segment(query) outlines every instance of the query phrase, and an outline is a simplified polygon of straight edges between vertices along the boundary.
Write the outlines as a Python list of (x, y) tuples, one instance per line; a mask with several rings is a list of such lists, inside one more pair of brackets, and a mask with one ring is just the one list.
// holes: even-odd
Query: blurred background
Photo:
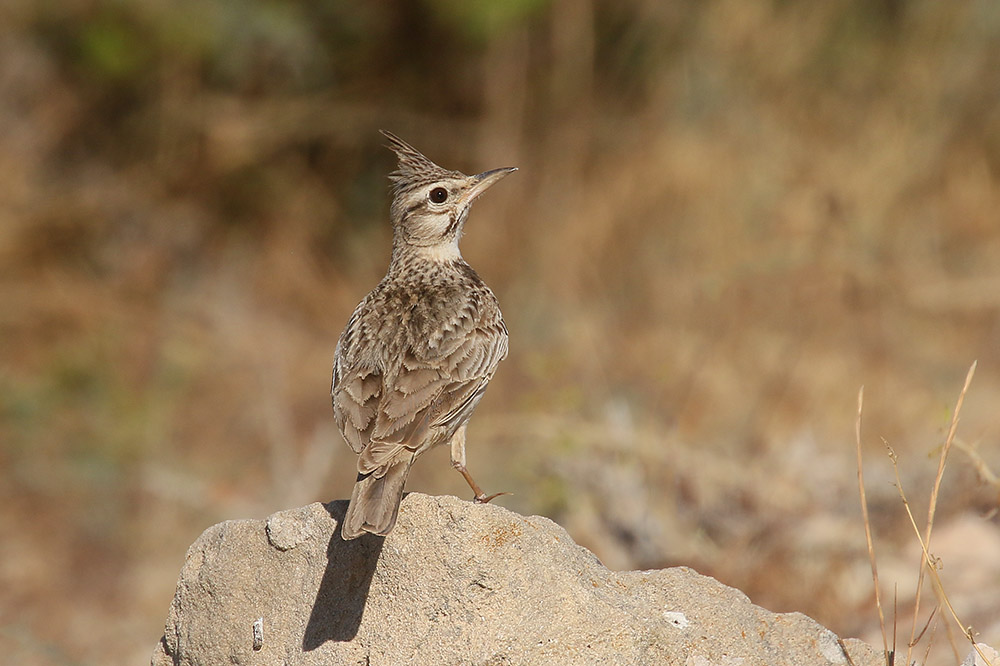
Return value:
[[(979, 360), (940, 495), (932, 550), (960, 618), (1000, 644), (1000, 132), (1000, 4), (992, 0), (832, 0), (820, 3), (771, 0), (615, 0), (407, 1), (4, 0), (0, 18), (0, 651), (14, 664), (144, 663), (159, 638), (186, 549), (211, 524), (349, 496), (356, 462), (333, 424), (328, 394), (334, 344), (354, 307), (386, 270), (390, 245), (387, 174), (395, 164), (377, 129), (393, 130), (441, 165), (473, 173), (510, 164), (521, 168), (479, 202), (467, 226), (462, 251), (499, 296), (511, 336), (510, 350), (469, 428), (468, 465), (487, 492), (512, 491), (498, 504), (554, 519), (613, 569), (692, 566), (742, 590), (771, 611), (803, 611), (840, 634), (880, 642), (858, 497), (854, 434), (858, 389), (864, 384), (866, 479), (887, 612), (897, 585), (900, 645), (907, 641), (919, 555), (881, 438), (899, 453), (902, 482), (921, 526), (944, 438), (968, 367)], [(470, 497), (443, 448), (420, 458), (407, 485), (412, 491)], [(921, 641), (954, 661), (941, 612)], [(925, 594), (921, 624), (935, 604)]]

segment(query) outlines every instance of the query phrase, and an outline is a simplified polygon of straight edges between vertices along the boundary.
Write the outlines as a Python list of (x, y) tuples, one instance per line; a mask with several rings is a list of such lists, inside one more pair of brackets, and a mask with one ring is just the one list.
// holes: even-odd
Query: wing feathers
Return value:
[(445, 439), (471, 415), (501, 359), (507, 354), (507, 333), (492, 294), (473, 290), (463, 295), (465, 300), (428, 332), (408, 322), (429, 322), (428, 316), (392, 318), (396, 302), (406, 305), (405, 312), (412, 313), (414, 292), (371, 294), (355, 313), (338, 346), (332, 400), (337, 422), (352, 449), (359, 453), (358, 471), (378, 477), (407, 451), (416, 453)]

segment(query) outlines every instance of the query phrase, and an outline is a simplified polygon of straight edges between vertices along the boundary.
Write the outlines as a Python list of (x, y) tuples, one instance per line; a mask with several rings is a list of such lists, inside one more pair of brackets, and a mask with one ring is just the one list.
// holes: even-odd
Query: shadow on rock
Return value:
[(367, 600), (372, 578), (381, 553), (385, 537), (368, 534), (350, 541), (342, 540), (340, 529), (348, 505), (348, 501), (334, 501), (323, 506), (339, 525), (332, 535), (327, 550), (327, 565), (315, 599), (303, 639), (303, 651), (312, 651), (328, 641), (350, 641), (356, 636)]

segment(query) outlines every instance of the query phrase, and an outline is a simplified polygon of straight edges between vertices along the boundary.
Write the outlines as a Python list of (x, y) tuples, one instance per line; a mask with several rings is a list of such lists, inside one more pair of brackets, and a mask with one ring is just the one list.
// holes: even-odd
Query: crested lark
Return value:
[(343, 539), (353, 539), (367, 532), (386, 536), (395, 524), (407, 474), (417, 456), (436, 445), (450, 443), (452, 464), (473, 488), (476, 502), (488, 502), (497, 495), (485, 496), (465, 467), (465, 426), (508, 348), (508, 336), (495, 295), (460, 255), (458, 243), (473, 200), (516, 168), (496, 169), (472, 176), (441, 168), (393, 134), (383, 131), (398, 159), (398, 169), (391, 174), (393, 242), (391, 260), (386, 276), (357, 306), (336, 346), (331, 394), (336, 421), (348, 444), (359, 455), (358, 475), (342, 528)]

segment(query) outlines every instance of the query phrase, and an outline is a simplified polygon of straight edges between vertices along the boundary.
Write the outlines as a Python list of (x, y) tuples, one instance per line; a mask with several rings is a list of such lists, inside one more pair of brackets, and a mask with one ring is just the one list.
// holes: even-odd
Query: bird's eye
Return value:
[(441, 187), (437, 187), (430, 191), (429, 198), (434, 203), (442, 203), (446, 201), (448, 197), (448, 192), (445, 188)]

